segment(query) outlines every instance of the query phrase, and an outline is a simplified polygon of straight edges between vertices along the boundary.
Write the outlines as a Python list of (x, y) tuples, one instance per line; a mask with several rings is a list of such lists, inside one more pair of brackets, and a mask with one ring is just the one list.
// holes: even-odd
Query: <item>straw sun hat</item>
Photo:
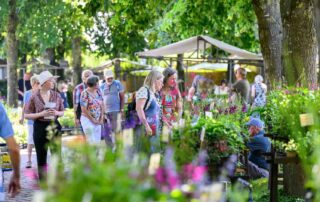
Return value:
[(107, 68), (104, 72), (104, 75), (106, 79), (110, 78), (114, 78), (114, 75), (112, 70), (108, 69)]
[(44, 71), (42, 72), (37, 76), (39, 81), (40, 85), (42, 85), (47, 81), (53, 78), (54, 79), (59, 78), (59, 76), (54, 76), (48, 71)]

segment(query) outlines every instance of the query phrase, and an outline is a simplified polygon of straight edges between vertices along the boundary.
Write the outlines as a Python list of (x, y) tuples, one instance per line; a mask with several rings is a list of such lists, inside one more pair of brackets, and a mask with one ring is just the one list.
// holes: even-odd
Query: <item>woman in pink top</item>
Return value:
[(172, 68), (166, 68), (163, 73), (164, 77), (164, 86), (161, 91), (160, 93), (162, 101), (162, 120), (165, 124), (171, 128), (172, 126), (172, 122), (176, 122), (180, 118), (182, 111), (182, 103), (181, 94), (178, 88), (176, 80), (177, 80), (177, 71)]

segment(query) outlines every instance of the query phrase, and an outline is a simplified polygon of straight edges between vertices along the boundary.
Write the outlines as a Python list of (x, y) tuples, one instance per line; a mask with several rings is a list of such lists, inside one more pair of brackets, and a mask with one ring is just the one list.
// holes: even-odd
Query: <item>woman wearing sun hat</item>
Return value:
[[(33, 125), (34, 121), (32, 120), (28, 120), (27, 126), (28, 130), (28, 134), (27, 143), (28, 143), (27, 147), (28, 155), (28, 159), (27, 163), (26, 168), (31, 168), (32, 164), (31, 158), (32, 154), (33, 144), (34, 146), (33, 136), (34, 130)], [(39, 90), (39, 86), (38, 75), (33, 75), (30, 80), (31, 82), (32, 89), (25, 92), (24, 91), (23, 102), (23, 109), (25, 108), (30, 99), (32, 95), (33, 94)], [(24, 118), (24, 110), (22, 110), (22, 115), (20, 121), (21, 124), (23, 124)]]
[(54, 86), (55, 80), (58, 76), (54, 76), (48, 71), (42, 71), (38, 76), (39, 83), (40, 89), (32, 95), (29, 102), (25, 108), (25, 118), (34, 120), (34, 143), (36, 151), (39, 177), (39, 179), (43, 179), (44, 169), (47, 163), (47, 148), (48, 144), (52, 143), (54, 139), (52, 138), (48, 139), (48, 134), (47, 127), (52, 123), (56, 126), (56, 130), (53, 135), (56, 137), (61, 129), (61, 127), (57, 119), (58, 117), (63, 116), (64, 112), (63, 100), (58, 93), (52, 90)]

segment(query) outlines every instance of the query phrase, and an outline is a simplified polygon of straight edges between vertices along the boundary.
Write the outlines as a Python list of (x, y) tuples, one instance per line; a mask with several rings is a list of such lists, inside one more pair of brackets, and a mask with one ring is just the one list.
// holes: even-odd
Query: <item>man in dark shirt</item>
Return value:
[(23, 79), (19, 79), (18, 84), (18, 99), (21, 104), (23, 102), (23, 98), (24, 92), (30, 90), (32, 88), (31, 85), (30, 79), (32, 75), (31, 73), (25, 73)]
[(245, 69), (240, 67), (240, 68), (237, 69), (235, 74), (236, 76), (236, 80), (237, 80), (232, 86), (232, 91), (236, 92), (237, 93), (239, 98), (241, 98), (241, 102), (245, 104), (247, 104), (249, 103), (250, 93), (250, 85), (247, 79), (246, 78), (247, 73)]
[(271, 143), (269, 139), (266, 137), (264, 137), (263, 125), (264, 125), (262, 121), (258, 118), (251, 118), (251, 120), (246, 124), (249, 126), (249, 130), (250, 140), (247, 144), (247, 146), (250, 150), (248, 160), (249, 158), (249, 163), (248, 168), (249, 172), (249, 176), (253, 178), (266, 177), (268, 177), (269, 164), (266, 161), (263, 155), (263, 153), (270, 152), (271, 147)]

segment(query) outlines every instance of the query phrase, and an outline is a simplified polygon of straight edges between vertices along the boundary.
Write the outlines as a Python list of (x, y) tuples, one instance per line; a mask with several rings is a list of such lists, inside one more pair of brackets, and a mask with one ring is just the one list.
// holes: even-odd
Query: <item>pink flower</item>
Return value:
[(183, 170), (183, 174), (184, 178), (189, 179), (191, 178), (194, 170), (194, 165), (192, 164), (186, 164), (188, 165), (184, 165)]
[(31, 188), (35, 190), (39, 190), (40, 189), (39, 185), (38, 180), (37, 170), (35, 169), (25, 169), (24, 171), (24, 175), (32, 181), (31, 186)]
[(171, 190), (172, 190), (179, 186), (179, 178), (178, 176), (173, 173), (175, 172), (169, 171), (168, 174), (168, 183)]
[(28, 178), (32, 180), (37, 180), (38, 178), (37, 171), (34, 169), (25, 169), (24, 171), (24, 175)]
[(197, 166), (197, 168), (196, 166), (192, 175), (192, 179), (194, 182), (198, 182), (202, 180), (204, 177), (206, 173), (207, 169), (205, 166)]

